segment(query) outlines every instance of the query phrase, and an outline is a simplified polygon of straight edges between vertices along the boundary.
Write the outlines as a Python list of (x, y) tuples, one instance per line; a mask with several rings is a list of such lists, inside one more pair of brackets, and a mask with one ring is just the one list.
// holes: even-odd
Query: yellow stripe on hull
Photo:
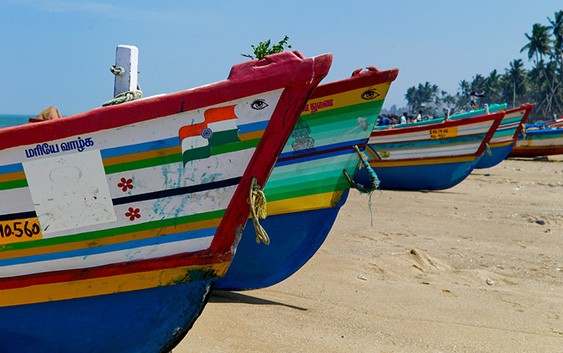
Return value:
[(128, 154), (120, 156), (104, 158), (103, 163), (105, 167), (142, 160), (150, 159), (159, 157), (163, 157), (171, 155), (181, 155), (181, 146), (175, 146), (171, 147), (143, 152)]
[[(333, 94), (309, 100), (306, 105), (304, 110), (301, 115), (313, 114), (317, 112), (347, 107), (355, 104), (366, 103), (366, 100), (362, 96), (366, 89), (370, 88), (376, 91), (380, 95), (374, 100), (384, 100), (391, 83), (389, 82), (384, 83), (373, 86), (368, 86), (353, 90), (337, 94)], [(328, 99), (331, 102), (327, 102)], [(326, 98), (330, 97), (330, 99)]]
[(230, 262), (225, 262), (207, 265), (196, 265), (160, 270), (128, 274), (58, 283), (43, 284), (19, 288), (0, 290), (0, 307), (19, 305), (80, 298), (146, 289), (186, 282), (190, 282), (189, 273), (195, 270), (206, 271), (213, 271), (217, 276), (222, 277), (228, 268)]
[(264, 132), (264, 130), (259, 130), (257, 131), (256, 131), (240, 134), (238, 136), (241, 141), (246, 141), (255, 139), (259, 139), (263, 136)]
[(495, 148), (504, 147), (508, 146), (514, 142), (512, 139), (508, 141), (506, 141), (495, 143), (490, 143), (488, 144), (489, 148)]
[(460, 157), (432, 158), (430, 159), (410, 160), (388, 161), (370, 161), (370, 166), (377, 168), (391, 167), (410, 166), (438, 164), (450, 163), (469, 162), (475, 160), (475, 156), (462, 156)]
[(334, 207), (342, 197), (343, 191), (332, 191), (332, 192), (293, 198), (270, 202), (269, 201), (267, 206), (268, 210), (268, 215), (272, 215), (292, 213), (315, 210)]
[(0, 182), (7, 182), (16, 180), (20, 180), (25, 179), (25, 173), (22, 171), (18, 171), (20, 172), (14, 172), (10, 173), (0, 174)]
[(139, 231), (96, 239), (86, 240), (68, 243), (36, 247), (10, 251), (0, 252), (0, 259), (6, 259), (29, 256), (54, 253), (102, 246), (116, 244), (136, 240), (152, 238), (160, 235), (177, 233), (203, 229), (218, 227), (221, 220), (219, 217), (214, 219), (171, 226), (168, 227)]
[[(104, 158), (103, 163), (105, 167), (126, 163), (155, 158), (168, 156), (173, 155), (181, 155), (181, 146), (175, 146), (173, 147), (166, 148), (144, 152), (140, 152), (136, 153), (113, 157)], [(0, 175), (0, 182), (6, 182), (26, 179), (25, 174), (23, 171), (1, 174)]]

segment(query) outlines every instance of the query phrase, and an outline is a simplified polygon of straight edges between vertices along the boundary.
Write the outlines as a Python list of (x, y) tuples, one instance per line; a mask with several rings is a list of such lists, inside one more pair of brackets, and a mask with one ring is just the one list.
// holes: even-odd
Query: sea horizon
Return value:
[(29, 118), (34, 116), (36, 115), (30, 114), (0, 114), (0, 128), (1, 128), (20, 125), (27, 123)]

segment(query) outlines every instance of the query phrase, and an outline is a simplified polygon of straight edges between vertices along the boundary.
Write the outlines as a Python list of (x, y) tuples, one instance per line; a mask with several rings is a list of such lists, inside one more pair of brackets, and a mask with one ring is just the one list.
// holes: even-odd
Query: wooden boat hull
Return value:
[[(373, 168), (376, 172), (381, 182), (380, 187), (387, 190), (441, 190), (448, 189), (462, 182), (472, 172), (477, 161), (475, 158), (465, 159), (452, 159), (447, 162), (442, 162), (436, 161), (430, 164), (398, 166), (390, 168)], [(354, 180), (359, 183), (365, 183), (369, 181), (369, 176), (364, 168), (357, 172)]]
[(502, 120), (497, 130), (489, 142), (487, 150), (481, 157), (475, 167), (477, 169), (490, 168), (500, 163), (509, 155), (522, 128), (526, 122), (529, 115), (534, 106), (533, 104), (526, 104), (516, 108), (507, 110), (505, 116)]
[[(288, 278), (296, 272), (311, 259), (322, 245), (331, 229), (342, 206), (346, 201), (349, 190), (344, 190), (340, 199), (334, 207), (268, 216), (262, 223), (272, 237), (271, 243), (267, 246), (255, 242), (251, 224), (247, 224), (240, 242), (237, 248), (237, 252), (226, 275), (217, 281), (215, 289), (242, 290), (264, 288), (278, 283)], [(277, 230), (284, 230), (284, 237), (274, 237), (282, 232)]]
[[(237, 65), (232, 69), (228, 80), (187, 91), (135, 101), (57, 120), (0, 130), (0, 195), (4, 201), (0, 207), (0, 317), (20, 329), (2, 326), (0, 330), (0, 351), (24, 351), (19, 345), (24, 339), (37, 348), (33, 352), (131, 352), (167, 350), (173, 347), (201, 312), (211, 284), (226, 272), (251, 210), (248, 201), (253, 180), (264, 185), (312, 90), (327, 73), (331, 62), (330, 54), (310, 59), (288, 52)], [(117, 336), (130, 344), (112, 346)], [(19, 330), (32, 320), (32, 330)], [(85, 342), (81, 337), (96, 338)], [(50, 328), (58, 328), (56, 336)]]
[(251, 231), (244, 233), (237, 249), (237, 253), (224, 277), (216, 282), (214, 289), (241, 290), (261, 288), (275, 284), (289, 277), (305, 264), (316, 252), (328, 235), (340, 208), (346, 200), (351, 183), (344, 177), (343, 169), (352, 177), (360, 160), (354, 146), (363, 150), (383, 103), (391, 83), (397, 76), (398, 70), (379, 71), (371, 67), (367, 72), (357, 72), (349, 79), (318, 86), (315, 90), (279, 159), (266, 186), (265, 191), (268, 201), (268, 217), (263, 221), (271, 239), (270, 246), (257, 244)]
[[(497, 128), (505, 112), (437, 123), (410, 127), (397, 127), (390, 129), (373, 129), (366, 151), (370, 158), (370, 164), (380, 178), (380, 189), (409, 190), (440, 190), (449, 188), (454, 186), (463, 180), (471, 173)], [(366, 173), (357, 173), (354, 180), (359, 183), (366, 183)]]
[[(5, 326), (0, 332), (0, 346), (3, 352), (20, 352), (25, 353), (48, 352), (89, 352), (96, 351), (108, 353), (128, 352), (147, 353), (159, 352), (164, 347), (172, 347), (183, 338), (203, 310), (211, 284), (210, 280), (184, 283), (172, 286), (166, 286), (137, 291), (59, 301), (46, 302), (23, 306), (8, 307), (0, 311), (0, 318)], [(97, 325), (96, 330), (92, 330), (92, 325)]]
[(563, 154), (563, 128), (559, 128), (555, 129), (528, 130), (525, 133), (525, 138), (522, 133), (517, 140), (515, 145), (509, 155), (509, 157), (534, 157), (554, 155)]
[(510, 142), (506, 143), (501, 143), (493, 145), (489, 145), (489, 147), (485, 153), (480, 158), (475, 166), (475, 169), (479, 169), (490, 168), (495, 166), (504, 160), (509, 154), (513, 148), (516, 142)]

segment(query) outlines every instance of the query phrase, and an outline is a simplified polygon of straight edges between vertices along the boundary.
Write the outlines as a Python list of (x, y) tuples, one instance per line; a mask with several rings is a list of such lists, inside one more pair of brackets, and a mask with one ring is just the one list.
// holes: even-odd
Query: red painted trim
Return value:
[(522, 129), (528, 118), (528, 117), (535, 105), (536, 104), (522, 104), (520, 107), (511, 109), (506, 111), (506, 114), (508, 114), (524, 109), (526, 110), (523, 118), (517, 128), (512, 138), (513, 141), (516, 141)]
[(209, 265), (230, 260), (221, 254), (213, 254), (206, 250), (198, 252), (179, 254), (155, 259), (141, 260), (124, 263), (112, 264), (90, 268), (84, 268), (71, 270), (55, 271), (44, 273), (40, 273), (16, 277), (4, 278), (0, 278), (0, 290), (52, 283), (56, 283), (114, 276), (128, 274), (170, 269), (184, 266)]
[(491, 114), (485, 114), (473, 117), (462, 119), (458, 119), (438, 122), (434, 124), (427, 124), (418, 126), (406, 127), (401, 127), (398, 125), (395, 127), (383, 130), (373, 130), (370, 137), (388, 136), (393, 135), (397, 135), (409, 133), (429, 130), (439, 128), (444, 128), (455, 127), (477, 123), (483, 122), (496, 119), (500, 116), (504, 116), (505, 112), (498, 112)]
[[(309, 79), (310, 85), (294, 85), (284, 91), (269, 123), (247, 167), (219, 226), (210, 247), (212, 252), (220, 252), (231, 251), (232, 242), (239, 243), (235, 236), (241, 236), (250, 211), (248, 199), (252, 177), (256, 177), (259, 185), (264, 187), (278, 157), (286, 143), (303, 109), (313, 90), (328, 73), (332, 60), (332, 55), (325, 55), (309, 59), (309, 72), (313, 74)], [(270, 155), (276, 157), (266, 161), (260, 160), (256, 157), (263, 154)]]
[(0, 150), (23, 145), (30, 145), (77, 135), (90, 133), (154, 119), (165, 116), (213, 105), (266, 91), (274, 90), (286, 86), (306, 84), (311, 77), (311, 69), (310, 58), (305, 58), (298, 52), (284, 52), (272, 55), (262, 60), (254, 60), (238, 64), (232, 67), (228, 79), (220, 82), (201, 87), (151, 98), (144, 99), (118, 105), (98, 108), (93, 110), (64, 118), (19, 126), (0, 129)]
[(546, 147), (534, 147), (530, 148), (522, 147), (514, 147), (510, 153), (508, 157), (538, 157), (543, 156), (563, 154), (563, 147), (544, 146)]
[[(488, 115), (496, 119), (490, 128), (487, 134), (481, 143), (475, 155), (478, 156), (485, 152), (486, 147), (487, 149), (487, 144), (489, 143), (501, 122), (505, 115), (504, 111)], [(466, 119), (461, 119), (464, 120)]]

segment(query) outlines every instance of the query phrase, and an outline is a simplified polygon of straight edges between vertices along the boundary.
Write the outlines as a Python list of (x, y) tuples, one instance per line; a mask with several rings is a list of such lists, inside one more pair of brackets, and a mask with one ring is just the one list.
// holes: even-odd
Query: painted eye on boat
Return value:
[(268, 105), (265, 101), (266, 100), (261, 99), (257, 99), (251, 103), (251, 107), (256, 110), (260, 110), (264, 109), (269, 106)]
[(377, 98), (379, 95), (375, 89), (369, 89), (362, 93), (361, 97), (366, 100), (371, 100)]

